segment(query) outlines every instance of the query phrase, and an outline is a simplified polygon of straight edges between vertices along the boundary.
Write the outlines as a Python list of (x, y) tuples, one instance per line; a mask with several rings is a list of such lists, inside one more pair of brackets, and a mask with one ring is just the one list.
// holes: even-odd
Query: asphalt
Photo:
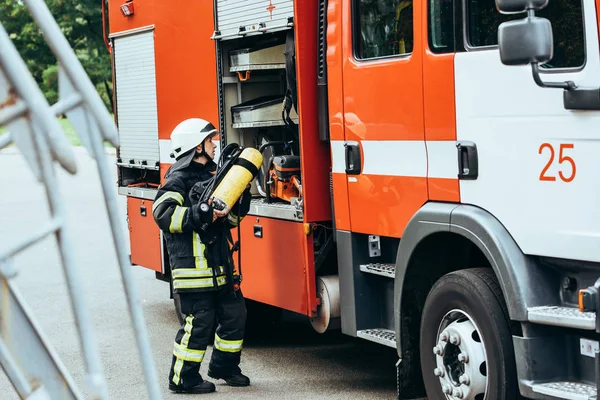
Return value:
[[(314, 332), (306, 320), (287, 313), (283, 322), (278, 328), (261, 330), (258, 335), (246, 339), (241, 366), (253, 383), (248, 388), (231, 388), (218, 381), (217, 392), (203, 396), (207, 398), (266, 399), (395, 399), (395, 350), (336, 332), (320, 335)], [(53, 190), (59, 190), (63, 198), (72, 240), (69, 247), (73, 251), (78, 271), (83, 279), (81, 289), (93, 320), (104, 372), (111, 399), (147, 399), (148, 395), (128, 311), (95, 162), (82, 148), (74, 148), (79, 170), (76, 175), (70, 175), (57, 166), (59, 185)], [(85, 367), (55, 239), (49, 236), (15, 257), (15, 264), (19, 271), (15, 281), (45, 334), (78, 385), (85, 392)], [(22, 156), (14, 148), (0, 151), (0, 181), (2, 185), (0, 201), (0, 250), (21, 241), (48, 221), (49, 213), (43, 186), (37, 182)], [(167, 283), (155, 280), (153, 272), (140, 267), (133, 267), (133, 274), (143, 311), (162, 396), (166, 399), (190, 398), (185, 395), (173, 395), (167, 389), (167, 378), (174, 336), (178, 326)], [(4, 373), (0, 369), (0, 400), (19, 399)], [(118, 201), (123, 230), (127, 237), (125, 197), (119, 197)], [(106, 156), (114, 177), (116, 194), (116, 176), (113, 153)], [(207, 363), (203, 363), (201, 372), (205, 377)], [(206, 357), (210, 356), (210, 346)]]

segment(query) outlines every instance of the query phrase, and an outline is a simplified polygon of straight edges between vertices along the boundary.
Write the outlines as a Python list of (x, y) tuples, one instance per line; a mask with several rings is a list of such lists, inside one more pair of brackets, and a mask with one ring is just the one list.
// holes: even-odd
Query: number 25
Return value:
[[(569, 182), (573, 181), (576, 175), (576, 166), (575, 162), (571, 157), (563, 155), (563, 150), (568, 149), (574, 148), (574, 144), (560, 144), (559, 156), (558, 161), (560, 165), (564, 162), (571, 164), (571, 168), (572, 172), (569, 176), (565, 176), (562, 171), (559, 171), (558, 174), (561, 180), (565, 182)], [(538, 153), (542, 154), (544, 148), (548, 148), (550, 151), (550, 158), (541, 173), (539, 179), (542, 181), (556, 181), (556, 177), (546, 175), (547, 172), (554, 160), (555, 151), (552, 145), (548, 143), (543, 143), (540, 147)]]

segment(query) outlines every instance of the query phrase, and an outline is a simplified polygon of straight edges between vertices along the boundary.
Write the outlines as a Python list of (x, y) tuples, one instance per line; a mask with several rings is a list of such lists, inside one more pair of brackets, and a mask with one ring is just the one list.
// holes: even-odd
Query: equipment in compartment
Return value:
[[(219, 71), (228, 83), (237, 83), (237, 85), (222, 85), (224, 103), (223, 109), (231, 113), (227, 124), (231, 128), (226, 135), (227, 142), (243, 141), (245, 136), (252, 135), (255, 146), (264, 158), (256, 178), (256, 188), (261, 198), (252, 200), (255, 206), (259, 200), (261, 205), (253, 208), (259, 215), (274, 214), (283, 207), (293, 220), (303, 220), (303, 201), (300, 156), (299, 119), (298, 112), (294, 29), (289, 29), (284, 32), (273, 32), (254, 37), (250, 35), (226, 42), (220, 41), (224, 68)], [(231, 74), (237, 74), (237, 79), (232, 79)]]
[(229, 55), (230, 59), (230, 72), (235, 72), (259, 70), (284, 69), (286, 60), (284, 54), (285, 44), (280, 44), (282, 45), (271, 46), (252, 47), (234, 50), (230, 51)]
[(300, 157), (297, 155), (291, 154), (293, 151), (291, 146), (294, 142), (270, 141), (261, 145), (259, 150), (263, 156), (263, 164), (260, 169), (257, 179), (257, 184), (259, 192), (266, 197), (267, 202), (270, 203), (277, 199), (290, 203), (302, 203), (302, 187)]
[[(253, 128), (274, 126), (285, 125), (285, 121), (282, 117), (284, 95), (266, 95), (239, 104), (235, 106), (231, 107), (232, 119), (232, 128)], [(298, 116), (294, 109), (290, 114), (290, 118), (294, 123), (298, 124)]]
[(302, 194), (300, 163), (300, 157), (293, 155), (274, 156), (269, 173), (266, 189), (268, 203), (273, 198), (278, 198), (291, 203), (292, 198), (299, 198)]

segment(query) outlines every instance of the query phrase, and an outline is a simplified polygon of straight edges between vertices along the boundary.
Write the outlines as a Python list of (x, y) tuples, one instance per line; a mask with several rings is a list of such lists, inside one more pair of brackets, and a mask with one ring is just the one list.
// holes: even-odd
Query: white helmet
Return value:
[(199, 145), (208, 137), (217, 133), (219, 133), (212, 123), (200, 118), (191, 118), (183, 121), (175, 127), (171, 134), (171, 142), (173, 154), (176, 160), (178, 160), (185, 153)]

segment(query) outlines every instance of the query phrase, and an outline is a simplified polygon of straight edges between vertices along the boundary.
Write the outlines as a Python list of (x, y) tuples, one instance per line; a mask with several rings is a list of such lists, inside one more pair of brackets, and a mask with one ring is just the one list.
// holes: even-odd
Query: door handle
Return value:
[(359, 144), (358, 142), (344, 142), (345, 150), (345, 157), (346, 167), (345, 172), (349, 175), (357, 175), (361, 173), (361, 154)]
[(466, 141), (457, 142), (458, 158), (458, 179), (465, 180), (476, 180), (478, 177), (478, 154), (476, 145), (474, 142)]

